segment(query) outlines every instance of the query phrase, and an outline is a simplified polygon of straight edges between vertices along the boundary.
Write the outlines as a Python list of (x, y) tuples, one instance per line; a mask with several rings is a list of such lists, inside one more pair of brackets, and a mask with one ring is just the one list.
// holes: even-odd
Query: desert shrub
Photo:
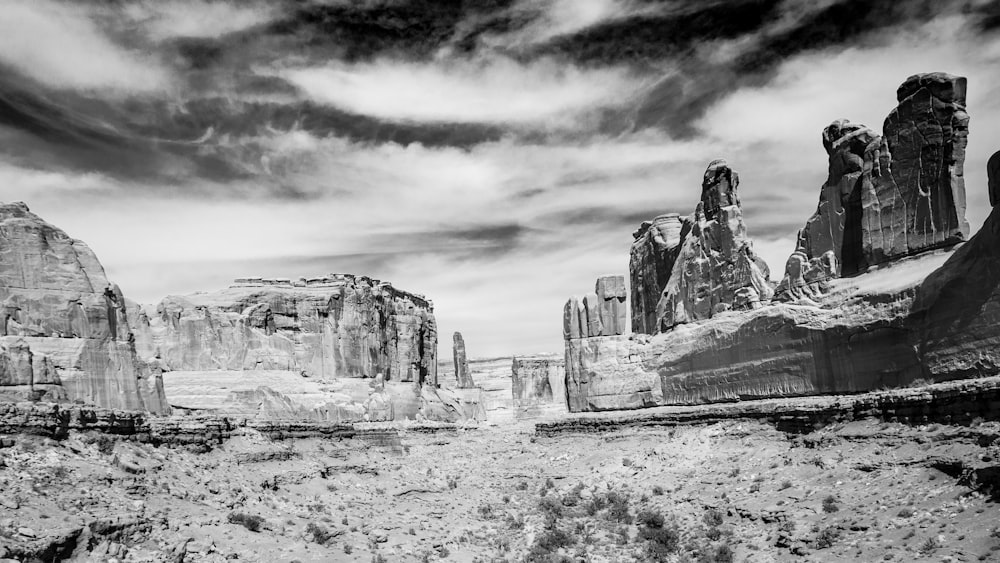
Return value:
[(703, 520), (706, 525), (712, 527), (716, 527), (722, 524), (724, 520), (724, 517), (720, 510), (714, 508), (710, 508), (703, 516)]
[(637, 520), (640, 526), (644, 526), (650, 528), (661, 528), (664, 526), (665, 520), (663, 516), (660, 512), (648, 509), (644, 509), (637, 514)]
[(553, 496), (547, 496), (542, 498), (541, 498), (538, 505), (543, 514), (551, 515), (557, 518), (562, 517), (562, 503)]
[(481, 518), (489, 520), (495, 517), (493, 506), (487, 503), (484, 503), (478, 507), (478, 512)]
[(595, 491), (592, 495), (591, 499), (588, 500), (584, 507), (588, 516), (594, 516), (598, 512), (607, 507), (607, 496)]
[(922, 543), (919, 549), (919, 553), (926, 555), (936, 550), (942, 546), (941, 542), (935, 537), (930, 537)]
[(738, 476), (740, 473), (740, 468), (738, 467), (734, 467), (730, 472), (728, 475), (730, 478), (734, 478)]
[(522, 481), (516, 485), (515, 488), (516, 490), (523, 491), (527, 490), (529, 487), (528, 483), (526, 481)]
[(110, 454), (114, 451), (115, 442), (113, 439), (104, 434), (100, 434), (95, 437), (94, 442), (99, 452), (103, 454)]
[(791, 481), (786, 479), (782, 481), (780, 485), (778, 490), (784, 490), (789, 488), (793, 486), (792, 482)]
[(662, 486), (657, 485), (652, 488), (652, 494), (655, 496), (661, 496), (664, 494), (664, 490)]
[(670, 556), (677, 551), (680, 543), (680, 534), (676, 527), (672, 526), (666, 526), (659, 528), (644, 527), (640, 527), (639, 537), (647, 542), (645, 549), (649, 558), (656, 562), (663, 562), (668, 560)]
[(524, 529), (525, 523), (524, 516), (519, 514), (516, 518), (513, 516), (508, 514), (505, 520), (508, 526), (512, 529)]
[(502, 502), (506, 504), (509, 504), (511, 499), (510, 496), (505, 494), (502, 498)]
[(343, 550), (345, 554), (351, 554), (353, 551), (353, 547), (349, 544), (344, 543)]
[(791, 520), (785, 520), (780, 523), (778, 527), (779, 530), (789, 533), (793, 532), (795, 530), (796, 526), (795, 522)]
[(333, 536), (326, 528), (311, 522), (307, 525), (306, 534), (310, 536), (315, 543), (323, 545), (327, 543)]
[(255, 515), (250, 515), (238, 512), (233, 512), (228, 515), (227, 520), (229, 523), (238, 524), (253, 532), (258, 532), (265, 521), (262, 517)]
[(905, 507), (898, 512), (897, 516), (901, 518), (909, 518), (914, 515), (914, 511), (909, 507)]
[(836, 498), (831, 495), (825, 498), (822, 503), (823, 511), (827, 513), (831, 513), (839, 511), (839, 506), (838, 506)]
[(450, 476), (447, 478), (447, 482), (448, 488), (452, 490), (457, 488), (458, 484), (458, 479)]
[(734, 560), (734, 555), (732, 550), (728, 544), (722, 544), (717, 546), (712, 554), (711, 559), (712, 563), (732, 563)]
[(387, 563), (387, 559), (381, 554), (377, 553), (373, 555), (372, 559), (372, 563)]
[(626, 524), (630, 524), (633, 519), (629, 511), (629, 497), (627, 493), (622, 493), (615, 491), (610, 491), (606, 494), (608, 505), (608, 512), (607, 516), (609, 520)]
[(824, 549), (830, 547), (839, 539), (840, 531), (834, 527), (828, 527), (819, 531), (815, 540), (815, 547), (818, 549)]
[(573, 507), (578, 505), (582, 499), (581, 497), (581, 493), (585, 486), (581, 483), (579, 483), (563, 496), (562, 501), (563, 506)]
[(569, 547), (576, 543), (576, 539), (570, 534), (564, 530), (558, 528), (554, 528), (544, 532), (537, 536), (525, 559), (528, 563), (549, 563), (553, 561), (573, 561), (564, 557), (553, 556), (553, 553), (562, 548)]

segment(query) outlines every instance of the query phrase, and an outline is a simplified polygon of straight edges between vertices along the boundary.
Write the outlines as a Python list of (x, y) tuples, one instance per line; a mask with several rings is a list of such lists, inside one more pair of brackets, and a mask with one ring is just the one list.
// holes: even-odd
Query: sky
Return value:
[(24, 201), (36, 213), (89, 245), (129, 299), (154, 304), (167, 295), (222, 288), (239, 276), (308, 277), (332, 272), (370, 275), (434, 300), (443, 362), (451, 357), (451, 333), (462, 331), (471, 358), (562, 351), (561, 309), (568, 296), (590, 292), (598, 275), (627, 273), (631, 234), (641, 222), (665, 212), (691, 213), (699, 199), (701, 177), (709, 161), (724, 157), (739, 174), (745, 221), (756, 248), (778, 278), (799, 230), (815, 209), (828, 166), (820, 131), (834, 119), (847, 118), (880, 129), (900, 83), (917, 72), (943, 71), (968, 77), (971, 121), (966, 173), (970, 225), (977, 231), (989, 211), (984, 163), (1000, 146), (1000, 1), (712, 0), (285, 0), (228, 2), (203, 0), (0, 0), (0, 201)]

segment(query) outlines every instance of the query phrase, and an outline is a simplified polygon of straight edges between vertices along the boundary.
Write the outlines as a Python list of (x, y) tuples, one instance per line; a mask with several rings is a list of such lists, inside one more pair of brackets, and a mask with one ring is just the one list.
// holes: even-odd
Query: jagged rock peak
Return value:
[(829, 156), (829, 175), (821, 190), (818, 207), (799, 234), (796, 250), (786, 265), (785, 276), (778, 288), (778, 298), (787, 301), (815, 299), (822, 295), (830, 278), (852, 276), (866, 271), (870, 267), (928, 250), (952, 245), (966, 239), (970, 230), (965, 215), (964, 164), (969, 118), (965, 110), (966, 79), (941, 73), (912, 75), (897, 90), (899, 104), (885, 119), (882, 136), (865, 126), (845, 120), (836, 120), (823, 131), (823, 144)]
[(464, 339), (460, 332), (453, 333), (453, 359), (458, 388), (474, 388), (475, 384), (471, 376)]
[(644, 222), (634, 234), (634, 240), (630, 249), (630, 279), (632, 332), (639, 334), (655, 334), (657, 330), (657, 304), (666, 285), (683, 242), (692, 228), (693, 220), (675, 213), (670, 213), (658, 216), (651, 221)]
[(718, 215), (721, 208), (733, 205), (739, 206), (740, 202), (738, 197), (737, 190), (739, 183), (739, 175), (729, 167), (726, 159), (717, 159), (710, 162), (704, 174), (702, 186), (701, 203), (706, 220), (714, 220)]

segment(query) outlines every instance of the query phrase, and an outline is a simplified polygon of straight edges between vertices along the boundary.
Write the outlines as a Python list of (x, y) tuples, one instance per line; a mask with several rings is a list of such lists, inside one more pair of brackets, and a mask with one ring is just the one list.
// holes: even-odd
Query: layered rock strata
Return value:
[(159, 369), (140, 360), (136, 353), (132, 331), (127, 318), (125, 300), (119, 288), (108, 281), (102, 266), (91, 249), (35, 215), (22, 203), (0, 205), (0, 309), (0, 397), (53, 401), (70, 400), (106, 407), (168, 413), (169, 409), (163, 391)]
[(691, 220), (691, 232), (684, 238), (657, 307), (657, 325), (660, 332), (668, 330), (679, 324), (707, 319), (720, 312), (755, 308), (770, 300), (773, 292), (769, 280), (769, 270), (765, 262), (755, 255), (744, 223), (738, 194), (739, 176), (720, 158), (710, 163), (704, 174), (701, 199)]
[[(909, 80), (900, 91), (901, 107), (894, 115), (926, 115), (911, 108), (921, 99), (931, 113), (950, 103), (930, 125), (914, 124), (911, 131), (931, 131), (924, 141), (916, 134), (904, 142), (926, 142), (927, 161), (908, 160), (903, 138), (878, 141), (869, 129), (839, 121), (825, 131), (832, 172), (825, 188), (827, 202), (809, 222), (807, 241), (816, 253), (800, 255), (793, 265), (803, 279), (810, 268), (825, 268), (824, 287), (791, 304), (779, 303), (720, 314), (676, 326), (656, 336), (578, 339), (567, 343), (567, 391), (571, 411), (606, 410), (790, 396), (860, 392), (885, 387), (906, 386), (918, 381), (942, 381), (1000, 374), (1000, 226), (1000, 213), (995, 208), (979, 233), (958, 248), (946, 248), (963, 234), (964, 210), (958, 192), (965, 148), (961, 127), (968, 123), (956, 100), (964, 99), (964, 81), (932, 75)], [(876, 193), (888, 174), (900, 192), (894, 200), (883, 198), (881, 224), (894, 227), (871, 232), (862, 216), (860, 234), (843, 206), (855, 206), (861, 190), (861, 213), (875, 212), (863, 192)], [(877, 241), (907, 241), (904, 246)], [(879, 163), (878, 176), (868, 163)], [(912, 209), (931, 209), (929, 216)], [(839, 277), (846, 271), (854, 271), (853, 277)], [(683, 249), (675, 264), (683, 263)]]
[(558, 359), (520, 358), (514, 357), (512, 361), (511, 370), (514, 407), (518, 418), (536, 418), (555, 415), (567, 412), (564, 362)]
[(387, 283), (363, 276), (335, 275), (294, 281), (253, 278), (239, 279), (229, 288), (214, 292), (167, 297), (153, 310), (132, 308), (138, 346), (143, 353), (159, 359), (169, 370), (286, 370), (321, 379), (352, 378), (374, 378), (381, 373), (388, 380), (437, 385), (437, 330), (431, 302), (419, 295), (397, 289)]
[(823, 144), (829, 157), (829, 175), (821, 190), (818, 208), (800, 232), (796, 250), (788, 260), (784, 277), (778, 289), (779, 299), (787, 301), (816, 298), (824, 292), (828, 279), (857, 275), (872, 266), (931, 249), (952, 245), (967, 239), (969, 228), (965, 216), (964, 162), (970, 116), (965, 111), (966, 79), (941, 73), (910, 76), (899, 88), (897, 94), (898, 105), (886, 118), (881, 135), (863, 125), (837, 119), (823, 131)]
[(453, 361), (458, 388), (467, 389), (475, 387), (469, 368), (464, 339), (460, 332), (455, 332), (453, 336)]

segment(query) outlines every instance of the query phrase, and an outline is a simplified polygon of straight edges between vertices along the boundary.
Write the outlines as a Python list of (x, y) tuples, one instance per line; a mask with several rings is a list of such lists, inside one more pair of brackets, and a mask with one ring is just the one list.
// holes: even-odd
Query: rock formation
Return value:
[(988, 177), (989, 198), (991, 206), (996, 206), (1000, 201), (1000, 150), (992, 155), (988, 161), (987, 169)]
[(474, 388), (475, 386), (469, 370), (469, 367), (463, 335), (459, 332), (455, 332), (453, 336), (453, 357), (455, 373), (458, 387), (464, 389)]
[(666, 331), (679, 324), (711, 318), (716, 313), (736, 309), (753, 309), (772, 297), (768, 266), (752, 252), (752, 241), (748, 238), (738, 195), (739, 177), (723, 160), (719, 159), (710, 163), (704, 175), (701, 199), (691, 220), (690, 232), (683, 240), (657, 307), (657, 324), (659, 332)]
[(558, 359), (516, 358), (512, 359), (511, 371), (514, 406), (517, 418), (535, 418), (547, 414), (549, 415), (567, 412), (564, 362)]
[(153, 311), (132, 308), (138, 346), (143, 354), (159, 358), (167, 369), (178, 371), (230, 370), (286, 370), (321, 379), (350, 378), (373, 378), (381, 372), (387, 381), (413, 382), (418, 385), (437, 383), (437, 336), (432, 304), (421, 296), (400, 290), (387, 283), (362, 276), (332, 274), (326, 277), (290, 281), (253, 278), (238, 279), (231, 287), (215, 292), (166, 297)]
[(634, 240), (630, 253), (630, 268), (632, 332), (642, 334), (654, 334), (658, 332), (657, 313), (657, 305), (669, 279), (675, 262), (680, 252), (681, 244), (690, 232), (692, 224), (690, 218), (673, 213), (658, 216), (651, 221), (645, 221), (633, 235)]
[(575, 296), (570, 298), (564, 306), (564, 339), (620, 335), (624, 333), (626, 324), (626, 314), (625, 301), (627, 296), (623, 276), (604, 276), (597, 279), (594, 293), (588, 294), (581, 299)]
[(965, 216), (964, 160), (969, 118), (965, 110), (966, 79), (941, 73), (912, 76), (900, 86), (897, 93), (898, 105), (885, 120), (882, 137), (867, 127), (844, 120), (835, 121), (823, 131), (823, 144), (829, 156), (829, 176), (821, 191), (817, 211), (800, 232), (796, 250), (786, 264), (785, 275), (777, 291), (779, 299), (787, 301), (812, 300), (823, 294), (830, 278), (858, 275), (869, 267), (934, 248), (952, 245), (965, 239), (970, 231)]
[[(823, 189), (820, 206), (799, 238), (799, 248), (789, 261), (781, 290), (799, 304), (775, 303), (719, 316), (688, 315), (689, 322), (653, 336), (579, 338), (566, 341), (567, 398), (572, 411), (621, 409), (812, 394), (847, 393), (907, 385), (919, 379), (940, 381), (999, 374), (1000, 368), (1000, 213), (995, 208), (980, 232), (955, 250), (946, 247), (965, 236), (962, 174), (967, 117), (961, 109), (965, 80), (937, 74), (910, 78), (899, 91), (900, 107), (889, 117), (884, 140), (862, 126), (839, 120), (823, 131), (832, 171)], [(717, 199), (727, 202), (725, 187), (710, 190), (675, 263), (665, 294), (669, 294), (688, 254), (688, 245), (701, 244), (699, 227), (710, 222), (704, 208)], [(696, 280), (706, 269), (704, 261), (687, 261)], [(997, 160), (990, 160), (991, 186), (996, 187)], [(711, 285), (702, 284), (703, 291), (686, 294), (709, 299)], [(696, 314), (712, 310), (694, 299)], [(725, 207), (720, 205), (715, 220), (725, 222)], [(915, 149), (925, 151), (926, 160), (912, 159)], [(891, 197), (885, 196), (886, 185), (898, 191)], [(716, 227), (710, 240), (723, 238)]]
[(118, 287), (108, 281), (103, 268), (90, 248), (30, 212), (24, 203), (0, 204), (0, 304), (3, 316), (0, 326), (0, 396), (18, 399), (71, 400), (111, 408), (143, 410), (155, 413), (169, 413), (165, 398), (158, 368), (138, 360), (126, 312), (125, 299)]

